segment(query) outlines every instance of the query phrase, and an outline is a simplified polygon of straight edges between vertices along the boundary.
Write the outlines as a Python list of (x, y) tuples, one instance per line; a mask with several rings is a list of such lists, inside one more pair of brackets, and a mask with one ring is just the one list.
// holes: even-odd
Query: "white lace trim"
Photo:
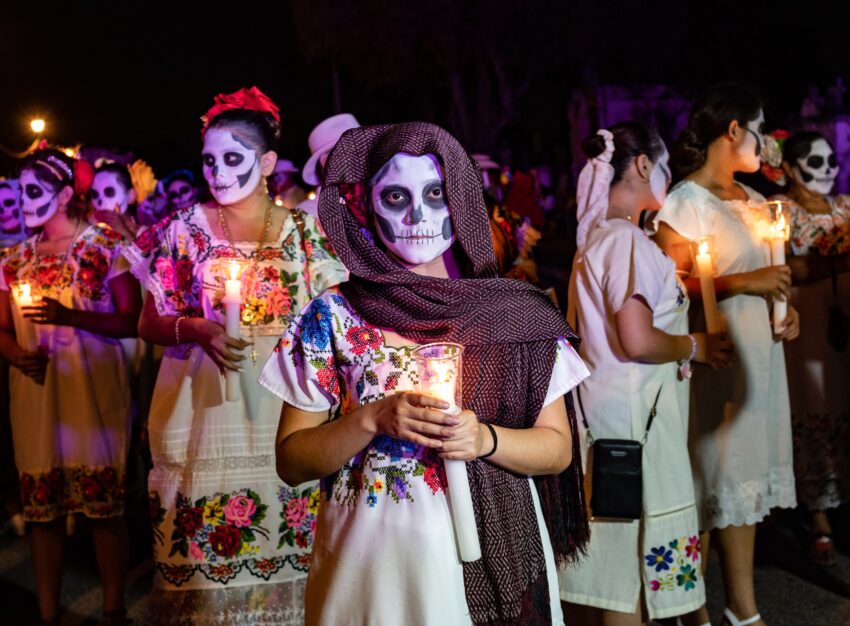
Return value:
[(789, 467), (772, 468), (769, 472), (767, 481), (756, 480), (737, 483), (715, 491), (703, 493), (700, 509), (702, 531), (731, 526), (751, 525), (762, 521), (769, 513), (772, 508), (793, 508), (797, 505), (793, 469)]
[(286, 626), (304, 626), (304, 592), (307, 581), (305, 577), (294, 581), (227, 588), (179, 591), (153, 589), (144, 600), (138, 622), (142, 625), (169, 626), (244, 626), (263, 625)]
[(228, 471), (271, 467), (275, 466), (275, 455), (257, 455), (255, 456), (227, 457), (217, 458), (198, 459), (185, 463), (169, 463), (154, 459), (155, 468), (165, 472), (185, 473), (187, 465), (191, 465), (192, 472)]

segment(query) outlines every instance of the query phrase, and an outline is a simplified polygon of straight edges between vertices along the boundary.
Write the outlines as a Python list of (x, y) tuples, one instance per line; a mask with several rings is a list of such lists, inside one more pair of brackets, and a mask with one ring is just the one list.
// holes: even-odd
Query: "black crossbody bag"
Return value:
[(587, 433), (587, 442), (592, 452), (592, 487), (590, 504), (594, 518), (607, 518), (633, 520), (642, 517), (642, 450), (647, 440), (652, 423), (656, 415), (656, 410), (662, 387), (660, 385), (648, 417), (647, 425), (642, 439), (638, 441), (623, 439), (602, 439), (594, 440), (587, 422), (579, 388), (575, 387), (584, 426)]

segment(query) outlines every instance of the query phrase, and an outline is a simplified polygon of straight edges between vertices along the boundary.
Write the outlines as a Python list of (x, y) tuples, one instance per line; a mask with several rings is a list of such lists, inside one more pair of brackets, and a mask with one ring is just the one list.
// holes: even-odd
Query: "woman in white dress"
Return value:
[[(705, 554), (710, 530), (715, 530), (722, 563), (727, 605), (724, 617), (726, 624), (763, 624), (757, 609), (753, 583), (754, 528), (774, 507), (795, 507), (789, 401), (782, 342), (796, 337), (799, 331), (798, 313), (790, 306), (780, 334), (773, 336), (769, 298), (788, 298), (790, 291), (790, 269), (786, 266), (771, 266), (768, 246), (760, 239), (758, 224), (767, 218), (763, 196), (736, 181), (733, 174), (759, 170), (764, 116), (759, 99), (743, 86), (731, 84), (711, 87), (695, 104), (689, 122), (673, 153), (673, 169), (685, 179), (672, 189), (657, 217), (659, 224), (656, 240), (682, 271), (691, 274), (689, 240), (711, 235), (715, 242), (717, 275), (714, 280), (720, 312), (738, 357), (732, 367), (721, 371), (699, 368), (692, 379), (690, 446)], [(686, 283), (692, 297), (700, 298), (699, 279), (689, 278)], [(697, 315), (693, 329), (705, 322)]]
[[(642, 211), (656, 211), (663, 203), (670, 178), (667, 151), (657, 132), (639, 124), (625, 123), (603, 131), (582, 143), (589, 159), (579, 179), (578, 203), (579, 209), (578, 252), (570, 282), (569, 319), (583, 334), (580, 355), (590, 365), (591, 376), (579, 385), (580, 409), (593, 437), (638, 440), (647, 435), (643, 451), (643, 515), (637, 520), (592, 519), (588, 558), (560, 572), (562, 600), (601, 609), (602, 624), (635, 625), (642, 623), (641, 604), (647, 607), (649, 620), (693, 613), (705, 604), (705, 588), (700, 566), (699, 531), (687, 445), (690, 361), (694, 360), (720, 366), (732, 359), (731, 345), (719, 335), (688, 334), (688, 298), (673, 263), (638, 226)], [(655, 405), (658, 415), (647, 432), (649, 414)], [(585, 449), (586, 474), (592, 470), (592, 458)]]
[[(148, 293), (139, 327), (142, 338), (166, 346), (150, 409), (148, 425), (153, 466), (149, 479), (154, 542), (155, 586), (145, 606), (145, 622), (157, 624), (303, 624), (303, 590), (309, 563), (315, 513), (315, 482), (294, 490), (280, 482), (274, 468), (274, 433), (282, 402), (256, 384), (260, 363), (269, 357), (280, 333), (313, 295), (343, 279), (346, 272), (330, 251), (314, 219), (305, 216), (300, 226), (291, 211), (273, 205), (263, 183), (274, 167), (280, 127), (277, 107), (256, 88), (216, 97), (216, 105), (208, 112), (204, 131), (203, 170), (214, 200), (182, 209), (147, 229), (127, 251), (135, 274), (143, 281)], [(224, 330), (223, 287), (234, 261), (241, 270), (241, 336), (229, 337)], [(227, 398), (224, 371), (238, 375), (238, 394)]]
[(135, 336), (142, 295), (123, 255), (124, 241), (116, 234), (85, 223), (83, 199), (92, 175), (87, 164), (73, 160), (57, 150), (39, 150), (22, 163), (23, 209), (27, 225), (39, 233), (3, 251), (0, 279), (0, 356), (10, 364), (10, 413), (16, 464), (19, 471), (23, 514), (31, 528), (30, 537), (39, 606), (44, 624), (59, 624), (59, 600), (67, 514), (84, 514), (91, 524), (103, 588), (103, 624), (125, 624), (124, 593), (129, 543), (124, 513), (126, 462), (131, 422), (130, 393), (127, 366), (120, 338)]
[[(348, 130), (330, 155), (318, 213), (332, 243), (352, 273), (349, 281), (314, 300), (284, 334), (279, 349), (264, 369), (260, 382), (285, 400), (277, 442), (278, 471), (291, 484), (322, 477), (322, 499), (306, 599), (307, 624), (438, 626), (468, 624), (562, 624), (555, 563), (564, 563), (583, 548), (587, 533), (574, 416), (562, 397), (588, 374), (569, 341), (576, 338), (545, 293), (524, 282), (498, 278), (479, 171), (460, 145), (442, 129), (422, 122)], [(463, 411), (457, 416), (444, 412), (449, 404), (416, 392), (418, 377), (412, 349), (436, 340), (463, 344)], [(442, 459), (466, 460), (482, 558), (462, 564), (456, 548)]]
[(788, 371), (793, 429), (795, 477), (798, 498), (810, 513), (809, 555), (817, 564), (835, 565), (834, 545), (828, 511), (850, 501), (850, 390), (850, 350), (830, 338), (830, 313), (834, 306), (850, 314), (850, 196), (831, 194), (839, 169), (833, 148), (822, 135), (810, 130), (793, 134), (783, 145), (783, 170), (790, 183), (787, 193), (770, 198), (789, 202), (791, 226), (789, 265), (793, 275), (792, 299), (801, 314), (801, 339), (784, 345)]

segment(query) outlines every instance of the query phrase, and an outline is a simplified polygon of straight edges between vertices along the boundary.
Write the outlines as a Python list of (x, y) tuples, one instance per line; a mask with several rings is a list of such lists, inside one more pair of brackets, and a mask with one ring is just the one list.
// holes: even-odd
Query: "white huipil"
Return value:
[(234, 254), (242, 261), (242, 337), (253, 342), (258, 366), (249, 358), (242, 360), (237, 401), (225, 401), (225, 381), (218, 367), (199, 345), (184, 343), (166, 348), (154, 390), (148, 426), (154, 467), (149, 476), (154, 541), (155, 589), (145, 606), (148, 619), (162, 625), (191, 618), (192, 623), (253, 623), (300, 624), (303, 619), (303, 592), (313, 538), (318, 491), (315, 481), (293, 490), (278, 479), (275, 467), (273, 446), (282, 402), (256, 384), (260, 366), (271, 354), (281, 332), (311, 296), (345, 278), (345, 269), (331, 254), (325, 238), (312, 218), (305, 216), (303, 242), (291, 214), (258, 252), (256, 242), (227, 242), (214, 234), (201, 204), (180, 211), (146, 230), (127, 250), (133, 269), (155, 300), (158, 314), (202, 317), (224, 324), (223, 281)]
[(592, 373), (579, 387), (581, 406), (576, 401), (585, 469), (588, 502), (592, 493), (592, 467), (582, 415), (582, 406), (593, 437), (638, 440), (645, 434), (650, 410), (660, 389), (657, 411), (643, 451), (643, 516), (634, 521), (592, 520), (588, 557), (560, 571), (561, 597), (565, 601), (628, 613), (634, 612), (642, 588), (650, 618), (663, 618), (691, 612), (705, 603), (705, 590), (701, 572), (697, 517), (687, 445), (689, 381), (679, 380), (677, 363), (652, 364), (635, 362), (627, 356), (616, 333), (615, 314), (632, 298), (640, 298), (652, 312), (654, 327), (673, 335), (687, 335), (689, 301), (674, 264), (638, 227), (622, 219), (603, 220), (588, 233), (587, 242), (574, 264), (570, 287), (570, 320), (581, 337), (580, 354)]
[[(789, 508), (796, 506), (789, 398), (782, 342), (774, 340), (768, 303), (763, 297), (741, 294), (718, 301), (729, 337), (735, 346), (736, 358), (731, 367), (720, 370), (700, 368), (692, 379), (690, 446), (702, 530), (758, 523), (775, 507)], [(718, 275), (745, 273), (771, 265), (768, 245), (759, 238), (758, 223), (768, 218), (763, 196), (743, 185), (749, 200), (722, 200), (703, 187), (691, 181), (683, 181), (672, 190), (656, 218), (689, 239), (712, 235), (714, 239)], [(702, 315), (695, 315), (695, 328), (701, 328)]]
[[(306, 624), (328, 626), (340, 624), (404, 624), (408, 626), (440, 626), (470, 624), (461, 563), (457, 552), (441, 460), (434, 450), (382, 434), (322, 483), (322, 497), (306, 598)], [(417, 346), (393, 347), (386, 344), (382, 332), (361, 318), (337, 289), (330, 289), (314, 300), (290, 326), (281, 339), (280, 348), (264, 367), (260, 383), (291, 405), (306, 411), (348, 414), (360, 406), (394, 393), (417, 389), (416, 363), (410, 351)], [(558, 401), (589, 373), (566, 339), (560, 340), (545, 404)], [(554, 557), (534, 484), (530, 485), (545, 555), (553, 624), (562, 624)]]

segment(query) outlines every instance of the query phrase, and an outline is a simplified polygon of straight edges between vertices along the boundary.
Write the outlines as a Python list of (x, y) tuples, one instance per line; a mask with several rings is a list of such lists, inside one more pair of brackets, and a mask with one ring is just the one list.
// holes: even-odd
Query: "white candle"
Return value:
[(19, 307), (32, 306), (33, 304), (33, 300), (31, 292), (31, 285), (27, 282), (20, 282), (18, 286), (19, 291), (18, 294), (18, 298), (17, 298)]
[(713, 262), (708, 241), (703, 239), (699, 244), (696, 259), (706, 322), (706, 328), (709, 333), (716, 333), (721, 332), (722, 328), (716, 297), (714, 281), (714, 273)]
[[(223, 300), (225, 307), (225, 329), (228, 336), (235, 338), (240, 338), (241, 312), (241, 290), (242, 284), (239, 278), (239, 262), (233, 261), (230, 265), (229, 271), (230, 279), (225, 280), (225, 292)], [(225, 374), (226, 390), (226, 401), (236, 401), (240, 399), (239, 372), (227, 369)]]
[[(784, 215), (780, 215), (778, 221), (773, 225), (771, 235), (769, 242), (771, 254), (771, 264), (775, 266), (786, 264), (785, 251), (785, 243), (787, 230)], [(773, 327), (775, 335), (782, 333), (782, 324), (787, 316), (787, 301), (782, 297), (775, 297), (773, 303)]]
[[(458, 550), (462, 561), (467, 562), (478, 561), (481, 557), (481, 551), (465, 460), (444, 460), (448, 489), (449, 505), (454, 527)], [(460, 368), (460, 353), (456, 360), (442, 359), (421, 359), (420, 372), (420, 388), (424, 393), (445, 401), (450, 405), (446, 412), (450, 414), (460, 414), (461, 408), (456, 404), (458, 379), (457, 374)], [(429, 376), (424, 374), (423, 369), (431, 370)]]

